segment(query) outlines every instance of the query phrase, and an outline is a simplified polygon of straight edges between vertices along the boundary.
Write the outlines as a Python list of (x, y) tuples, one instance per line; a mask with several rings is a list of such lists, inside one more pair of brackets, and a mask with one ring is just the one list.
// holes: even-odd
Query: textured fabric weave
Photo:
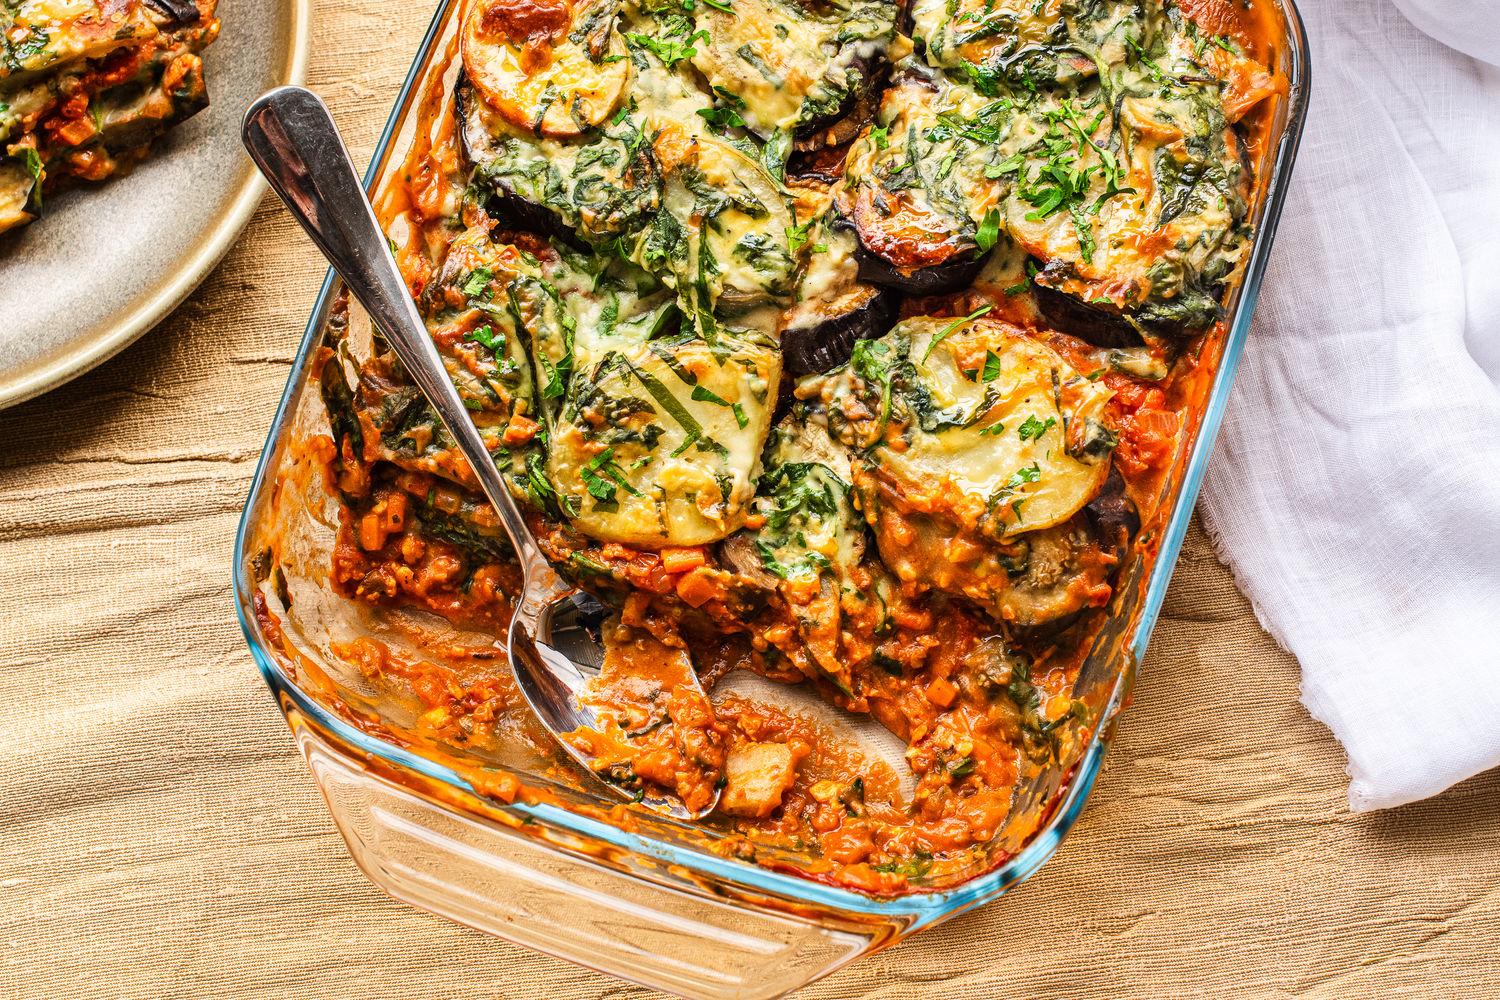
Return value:
[(1399, 0), (1400, 9), (1437, 40), (1416, 29), (1390, 0), (1303, 0), (1313, 51), (1313, 96), (1307, 130), (1261, 305), (1202, 499), (1208, 527), (1264, 625), (1302, 663), (1304, 703), (1335, 733), (1349, 754), (1350, 804), (1356, 811), (1387, 807), (1428, 796), (1500, 762), (1500, 324), (1500, 69), (1474, 56), (1500, 63), (1500, 3), (1495, 0)]

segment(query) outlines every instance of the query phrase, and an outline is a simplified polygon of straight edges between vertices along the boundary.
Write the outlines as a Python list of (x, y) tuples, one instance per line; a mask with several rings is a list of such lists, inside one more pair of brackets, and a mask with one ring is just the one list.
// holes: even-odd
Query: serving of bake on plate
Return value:
[[(1226, 310), (1262, 241), (1252, 222), (1266, 201), (1266, 170), (1288, 156), (1283, 8), (1239, 3), (975, 0), (884, 2), (474, 0), (457, 12), (425, 78), (414, 70), (403, 157), (381, 168), (376, 206), (412, 295), (463, 399), (555, 568), (609, 605), (606, 660), (590, 694), (605, 723), (564, 736), (600, 762), (595, 777), (640, 795), (658, 788), (718, 809), (700, 824), (715, 852), (880, 898), (950, 887), (997, 869), (1046, 819), (1046, 800), (1021, 811), (1017, 796), (1051, 768), (1053, 795), (1103, 726), (1104, 703), (1079, 697), (1079, 673), (1111, 627), (1140, 621), (1142, 565), (1153, 561), (1227, 341)], [(489, 636), (503, 635), (520, 576), (502, 529), (441, 422), (370, 324), (338, 294), (303, 352), (312, 404), (289, 395), (245, 522), (246, 626), (278, 691), (291, 680), (379, 739), (444, 763), (551, 753), (547, 780), (581, 788), (530, 718)], [(885, 758), (772, 699), (746, 696), (730, 681), (751, 675), (816, 693), (832, 718), (882, 731), (901, 748)], [(469, 767), (465, 781), (505, 801), (543, 801), (552, 793)], [(651, 666), (687, 662), (716, 694), (710, 711)], [(358, 629), (328, 626), (334, 607), (354, 608)], [(1117, 633), (1111, 670), (1129, 672)]]
[(239, 234), (264, 191), (257, 173), (240, 152), (235, 125), (246, 104), (265, 87), (301, 80), (307, 45), (309, 0), (237, 0), (221, 9), (215, 0), (8, 0), (0, 5), (0, 275), (0, 407), (29, 398), (81, 373), (123, 348), (168, 314), (202, 281)]

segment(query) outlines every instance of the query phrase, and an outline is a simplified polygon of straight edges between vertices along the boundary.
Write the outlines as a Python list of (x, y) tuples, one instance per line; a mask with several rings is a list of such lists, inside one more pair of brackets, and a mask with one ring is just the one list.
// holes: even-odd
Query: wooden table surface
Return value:
[[(499, 942), (387, 899), (355, 870), (253, 665), (234, 618), (229, 580), (232, 533), (324, 266), (282, 209), (268, 200), (227, 259), (169, 320), (94, 373), (0, 415), (0, 759), (0, 998), (592, 998), (645, 996), (649, 993)], [(1086, 813), (1056, 860), (1007, 898), (852, 967), (799, 994), (809, 998), (937, 998), (1486, 997), (1500, 992), (1500, 775), (1483, 776), (1428, 802), (1369, 816), (1347, 812), (1341, 748), (1298, 704), (1298, 665), (1266, 636), (1197, 528), (1190, 535), (1131, 708)], [(359, 159), (366, 159), (430, 13), (385, 0), (350, 0), (318, 8), (310, 83), (330, 102)]]

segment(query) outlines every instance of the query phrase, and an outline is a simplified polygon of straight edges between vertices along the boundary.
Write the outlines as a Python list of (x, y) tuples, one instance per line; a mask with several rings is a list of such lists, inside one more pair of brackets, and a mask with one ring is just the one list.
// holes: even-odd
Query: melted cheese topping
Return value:
[(1064, 0), (912, 0), (910, 6), (913, 40), (924, 46), (930, 65), (959, 69), (964, 62), (981, 63), (993, 48), (1003, 46), (1012, 53), (1025, 53), (1044, 48), (1058, 37), (1060, 29), (1066, 30), (1063, 12)]
[(836, 112), (845, 99), (864, 84), (870, 66), (894, 35), (895, 4), (877, 2), (835, 3), (818, 12), (793, 0), (736, 0), (726, 12), (703, 2), (695, 7), (695, 26), (707, 39), (692, 60), (711, 85), (736, 96), (742, 104), (735, 104), (749, 128), (764, 136), (793, 128)]
[(1098, 493), (1109, 471), (1107, 436), (1102, 413), (1112, 393), (1095, 383), (1086, 381), (1051, 349), (1005, 325), (976, 321), (951, 331), (953, 321), (919, 317), (901, 324), (900, 332), (911, 338), (908, 356), (936, 408), (973, 415), (959, 425), (928, 431), (917, 416), (901, 450), (884, 446), (876, 451), (882, 468), (915, 495), (943, 496), (961, 525), (997, 517), (1006, 535), (1049, 527), (1069, 518)]
[(769, 425), (774, 387), (780, 376), (779, 355), (773, 350), (742, 345), (720, 357), (702, 341), (689, 340), (666, 347), (658, 341), (606, 351), (597, 362), (582, 366), (579, 390), (554, 430), (547, 471), (573, 515), (573, 526), (593, 537), (643, 547), (700, 545), (721, 539), (741, 527), (754, 490), (753, 475)]
[(1086, 17), (1068, 5), (964, 0), (956, 17), (943, 2), (919, 0), (913, 11), (918, 33), (926, 38), (925, 58), (904, 62), (905, 77), (884, 96), (877, 130), (868, 131), (849, 154), (847, 212), (855, 219), (866, 247), (908, 274), (945, 261), (970, 246), (987, 249), (1002, 232), (1047, 266), (1042, 281), (1082, 300), (1193, 329), (1217, 318), (1221, 288), (1237, 281), (1249, 243), (1246, 172), (1230, 125), (1277, 88), (1269, 74), (1222, 39), (1209, 39), (1174, 11), (1151, 3), (1092, 4)]
[[(877, 398), (889, 416), (862, 431), (846, 431), (846, 441), (861, 443), (910, 509), (940, 516), (963, 529), (998, 538), (1050, 527), (1069, 519), (1098, 493), (1107, 476), (1114, 437), (1103, 422), (1110, 391), (1084, 378), (1051, 348), (1005, 323), (917, 317), (902, 322), (838, 377), (830, 402), (845, 413), (868, 412)], [(881, 384), (890, 383), (888, 405)]]
[[(655, 786), (707, 809), (721, 778), (737, 844), (806, 850), (816, 876), (875, 893), (950, 886), (1024, 844), (1032, 826), (1012, 822), (1031, 775), (1075, 760), (1100, 721), (1074, 690), (1081, 666), (1137, 595), (1119, 584), (1153, 556), (1139, 525), (1153, 524), (1215, 362), (1222, 328), (1197, 325), (1218, 284), (1231, 282), (1244, 231), (1233, 123), (1275, 86), (1250, 58), (1192, 31), (1174, 2), (913, 0), (917, 45), (885, 48), (900, 64), (874, 126), (842, 160), (835, 145), (853, 126), (807, 128), (860, 82), (859, 57), (886, 27), (863, 28), (857, 6), (772, 0), (625, 0), (604, 35), (552, 30), (568, 0), (518, 0), (500, 11), (528, 23), (503, 71), (558, 65), (563, 44), (624, 53), (633, 80), (611, 116), (574, 134), (498, 109), (475, 90), (487, 66), (472, 65), (458, 92), (468, 169), (457, 169), (442, 139), (407, 162), (414, 239), (398, 252), (434, 339), (514, 489), (526, 495), (539, 545), (560, 571), (620, 611), (623, 628), (607, 627), (605, 677), (584, 699), (613, 713), (597, 731), (573, 734), (608, 779), (649, 796)], [(459, 479), (446, 439), (399, 368), (382, 355), (365, 364), (356, 389), (322, 371), (333, 446), (316, 441), (344, 509), (333, 577), (342, 594), (375, 603), (413, 602), (469, 626), (478, 610), (503, 629), (518, 574), (486, 503), (435, 482), (426, 470)], [(868, 714), (904, 741), (915, 792), (895, 800), (860, 762), (835, 765), (793, 721), (725, 699), (679, 698), (695, 668), (712, 678), (746, 667), (780, 683), (806, 680), (837, 709)], [(1031, 291), (1042, 285), (1205, 332), (1183, 350), (1091, 350), (1086, 323)], [(978, 279), (940, 294), (916, 272), (949, 262)], [(780, 346), (803, 368), (850, 360), (837, 371), (781, 385)], [(409, 179), (435, 166), (452, 181), (445, 196)], [(781, 182), (787, 169), (833, 187)], [(487, 730), (453, 725), (469, 746)], [(417, 134), (451, 135), (439, 118)], [(909, 294), (860, 283), (860, 272)]]
[(115, 1), (83, 0), (25, 0), (17, 6), (5, 5), (12, 17), (0, 21), (6, 37), (0, 49), (0, 98), (7, 78), (23, 79), (77, 60), (100, 57), (118, 48), (151, 39), (159, 33), (145, 5), (138, 0)]
[[(724, 297), (741, 304), (786, 297), (799, 264), (790, 253), (787, 234), (794, 222), (785, 194), (763, 168), (743, 153), (711, 138), (693, 135), (662, 122), (656, 144), (659, 159), (667, 170), (664, 207), (688, 234), (680, 256), (668, 254), (669, 271), (679, 282), (679, 290), (692, 285), (694, 308), (711, 310)], [(638, 251), (647, 265), (648, 248)]]
[[(576, 136), (610, 118), (632, 80), (632, 65), (624, 56), (623, 39), (609, 29), (614, 14), (597, 4), (576, 12), (563, 0), (489, 0), (472, 5), (464, 24), (460, 41), (466, 74), (491, 105), (510, 125), (552, 137)], [(575, 32), (592, 30), (594, 37), (574, 41)]]
[(767, 523), (754, 535), (762, 562), (768, 571), (786, 581), (815, 581), (826, 571), (842, 582), (857, 565), (865, 549), (862, 519), (852, 505), (852, 459), (848, 450), (830, 437), (825, 425), (817, 419), (798, 419), (789, 415), (778, 427), (767, 447), (766, 467), (756, 507)]

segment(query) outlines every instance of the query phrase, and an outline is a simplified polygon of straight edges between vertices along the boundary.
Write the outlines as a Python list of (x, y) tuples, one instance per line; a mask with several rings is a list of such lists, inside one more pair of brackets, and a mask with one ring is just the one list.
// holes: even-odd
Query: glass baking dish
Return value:
[[(1109, 623), (1094, 642), (1074, 689), (1096, 724), (1079, 729), (1056, 764), (1026, 775), (988, 871), (895, 898), (872, 897), (716, 852), (714, 835), (601, 797), (540, 740), (488, 755), (410, 736), (411, 707), (381, 699), (355, 667), (332, 653), (335, 642), (382, 627), (377, 613), (336, 596), (327, 573), (337, 515), (305, 442), (328, 429), (315, 376), (317, 355), (340, 288), (330, 272), (317, 299), (258, 468), (235, 541), (234, 580), (237, 608), (245, 636), (356, 862), (375, 884), (397, 898), (482, 931), (641, 985), (700, 1000), (775, 998), (913, 933), (996, 898), (1037, 870), (1058, 847), (1085, 805), (1163, 600), (1244, 346), (1300, 138), (1309, 91), (1308, 49), (1300, 18), (1291, 0), (1273, 0), (1282, 38), (1271, 62), (1288, 80), (1258, 174), (1253, 209), (1258, 235), (1244, 281), (1236, 292), (1215, 379), (1197, 426), (1184, 430), (1165, 488), (1164, 516), (1148, 528), (1141, 554), (1123, 571)], [(449, 85), (459, 3), (445, 0), (437, 10), (375, 152), (365, 183), (377, 192), (422, 126), (417, 109), (422, 96)], [(872, 724), (850, 728), (864, 750), (879, 740)]]

